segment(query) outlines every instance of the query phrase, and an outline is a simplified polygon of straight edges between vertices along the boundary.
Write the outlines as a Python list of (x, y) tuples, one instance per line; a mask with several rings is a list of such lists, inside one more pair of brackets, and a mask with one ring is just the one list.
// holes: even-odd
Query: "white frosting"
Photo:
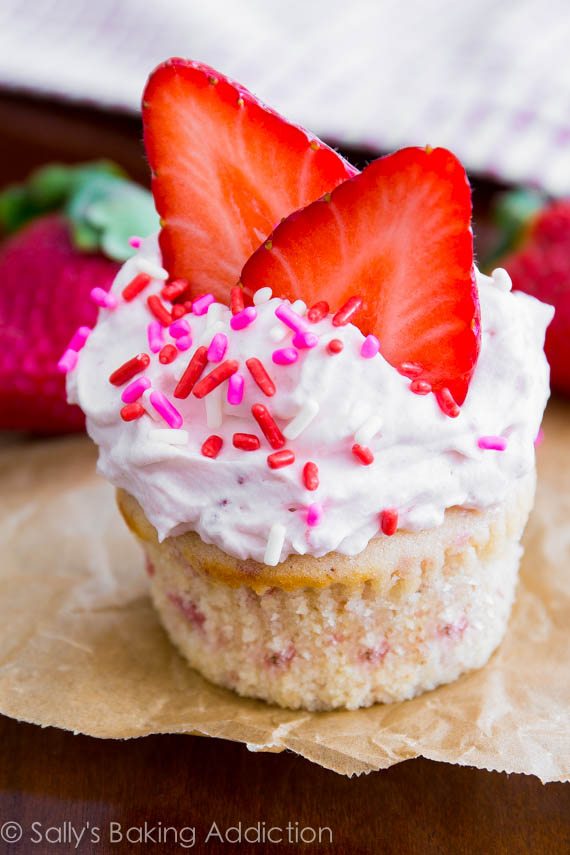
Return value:
[[(145, 298), (165, 285), (158, 279), (129, 304), (119, 298), (123, 288), (139, 270), (139, 258), (161, 265), (156, 239), (148, 239), (120, 271), (112, 288), (120, 303), (115, 311), (100, 310), (98, 321), (68, 379), (68, 396), (86, 412), (88, 433), (99, 446), (99, 470), (108, 480), (135, 496), (161, 539), (190, 529), (231, 555), (263, 561), (271, 528), (281, 524), (286, 529), (280, 560), (293, 553), (321, 556), (333, 550), (350, 555), (358, 554), (379, 531), (379, 511), (390, 507), (398, 510), (400, 529), (417, 530), (440, 526), (446, 509), (456, 505), (483, 510), (501, 501), (514, 482), (534, 467), (534, 443), (548, 396), (548, 366), (542, 350), (545, 330), (554, 311), (526, 294), (504, 292), (488, 277), (477, 274), (482, 316), (482, 349), (466, 400), (456, 420), (442, 414), (433, 395), (420, 396), (409, 391), (410, 383), (379, 355), (367, 360), (359, 354), (364, 337), (354, 325), (334, 328), (329, 317), (310, 328), (321, 337), (317, 348), (301, 351), (297, 363), (283, 367), (271, 363), (272, 350), (290, 345), (293, 334), (287, 327), (285, 339), (276, 344), (274, 330), (284, 326), (274, 315), (280, 299), (257, 304), (258, 317), (250, 327), (235, 332), (229, 327), (230, 310), (218, 305), (203, 316), (186, 315), (192, 329), (193, 345), (170, 365), (162, 365), (154, 353), (145, 375), (183, 413), (187, 444), (165, 442), (156, 431), (168, 427), (154, 411), (131, 423), (120, 419), (121, 391), (107, 380), (114, 369), (139, 352), (148, 352), (146, 329), (151, 318)], [(238, 360), (246, 382), (243, 403), (236, 407), (225, 404), (226, 383), (218, 393), (224, 396), (222, 425), (215, 429), (206, 426), (206, 406), (216, 419), (215, 401), (173, 398), (173, 388), (197, 346), (208, 343), (218, 330), (229, 335), (227, 358)], [(295, 464), (271, 471), (266, 458), (272, 451), (250, 413), (253, 403), (265, 403), (283, 430), (309, 400), (318, 402), (318, 412), (299, 436), (286, 442), (296, 455)], [(246, 358), (258, 356), (278, 386), (273, 398), (265, 397), (244, 366)], [(362, 466), (351, 452), (355, 434), (366, 423), (363, 433), (376, 457), (372, 466)], [(247, 453), (232, 446), (234, 432), (255, 433), (261, 440), (260, 450)], [(320, 487), (312, 493), (303, 486), (302, 469), (309, 459), (319, 466)], [(217, 459), (206, 458), (199, 451), (204, 440), (213, 432), (223, 437), (224, 445)], [(490, 435), (508, 437), (506, 451), (480, 450), (477, 438)], [(319, 526), (306, 525), (307, 506), (319, 502), (324, 512)], [(344, 351), (332, 357), (324, 345), (333, 338), (343, 339)], [(174, 341), (165, 330), (165, 341)]]

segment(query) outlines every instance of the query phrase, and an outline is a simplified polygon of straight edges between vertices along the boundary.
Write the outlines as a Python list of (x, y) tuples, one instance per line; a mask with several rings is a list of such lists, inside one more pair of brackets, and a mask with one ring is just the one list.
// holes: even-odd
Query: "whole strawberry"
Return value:
[(10, 187), (0, 195), (0, 230), (8, 235), (0, 245), (0, 429), (12, 429), (47, 434), (77, 431), (84, 427), (84, 418), (79, 408), (66, 404), (65, 379), (56, 364), (78, 325), (92, 326), (98, 310), (89, 297), (93, 288), (109, 289), (120, 265), (132, 252), (127, 239), (130, 234), (146, 234), (158, 227), (150, 195), (124, 178), (116, 167), (105, 162), (75, 167), (49, 166), (34, 174), (25, 186)]

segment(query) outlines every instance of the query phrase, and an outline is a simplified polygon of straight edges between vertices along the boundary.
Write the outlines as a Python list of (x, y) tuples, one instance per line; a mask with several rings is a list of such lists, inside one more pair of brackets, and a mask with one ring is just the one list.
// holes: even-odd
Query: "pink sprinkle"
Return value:
[(321, 503), (312, 503), (307, 509), (307, 525), (313, 527), (317, 526), (321, 522), (323, 514), (323, 509)]
[(110, 294), (102, 288), (98, 287), (94, 287), (90, 292), (90, 298), (96, 305), (102, 308), (106, 308), (111, 310), (116, 308), (117, 304), (116, 298), (111, 294)]
[(218, 363), (222, 361), (225, 355), (228, 345), (228, 337), (223, 333), (218, 333), (213, 336), (207, 352), (208, 361), (214, 363)]
[(141, 377), (136, 379), (126, 386), (121, 395), (121, 400), (125, 403), (132, 403), (138, 400), (147, 389), (150, 388), (151, 384), (150, 380), (146, 377)]
[(172, 337), (176, 339), (189, 336), (191, 332), (190, 326), (186, 320), (182, 318), (180, 318), (170, 325), (169, 332)]
[(215, 301), (214, 294), (209, 293), (197, 298), (192, 304), (192, 310), (194, 314), (200, 316), (206, 314), (210, 305)]
[(361, 349), (361, 357), (368, 359), (372, 358), (377, 355), (380, 349), (380, 343), (377, 337), (373, 335), (368, 335), (362, 344)]
[(91, 328), (84, 326), (80, 326), (74, 334), (68, 346), (69, 349), (77, 352), (81, 350), (85, 344), (91, 332)]
[(172, 429), (179, 429), (183, 423), (183, 419), (181, 414), (165, 396), (159, 391), (155, 391), (150, 394), (149, 401), (157, 412)]
[(544, 431), (542, 427), (541, 427), (538, 432), (534, 441), (534, 445), (535, 447), (539, 447), (543, 443), (544, 439)]
[(243, 375), (239, 373), (234, 373), (229, 379), (228, 383), (227, 400), (230, 405), (236, 406), (241, 404), (244, 396), (244, 386), (245, 384)]
[(257, 318), (257, 311), (253, 306), (249, 306), (232, 316), (230, 323), (231, 328), (236, 331), (241, 330), (249, 326)]
[(186, 351), (191, 347), (192, 343), (192, 338), (189, 334), (188, 336), (181, 337), (176, 340), (176, 345), (179, 351)]
[(156, 320), (149, 323), (147, 327), (147, 334), (149, 349), (154, 353), (158, 353), (164, 344), (163, 328), (161, 324), (158, 320)]
[(272, 362), (278, 365), (289, 365), (295, 363), (297, 360), (299, 355), (297, 350), (290, 347), (275, 350), (272, 355)]
[(317, 335), (309, 331), (304, 331), (302, 332), (297, 332), (293, 338), (293, 343), (296, 348), (303, 349), (310, 349), (317, 346), (319, 339)]
[(142, 238), (138, 236), (134, 236), (129, 237), (128, 242), (131, 247), (137, 249), (141, 246), (142, 240)]
[(60, 359), (57, 364), (57, 369), (62, 373), (66, 373), (72, 370), (76, 365), (78, 359), (78, 355), (77, 351), (68, 348), (64, 353)]
[(478, 439), (478, 448), (485, 450), (490, 450), (503, 451), (506, 449), (508, 441), (506, 437), (489, 435), (491, 436), (483, 436)]
[(287, 303), (284, 302), (279, 305), (275, 311), (275, 315), (287, 326), (295, 332), (300, 333), (307, 331), (308, 327), (303, 318), (294, 311)]

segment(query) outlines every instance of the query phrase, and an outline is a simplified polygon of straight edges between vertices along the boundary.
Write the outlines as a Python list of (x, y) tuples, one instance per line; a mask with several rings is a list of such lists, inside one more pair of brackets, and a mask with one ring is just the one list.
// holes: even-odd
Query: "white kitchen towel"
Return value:
[(203, 0), (0, 0), (0, 86), (37, 91), (137, 112), (147, 73), (160, 61), (174, 54), (204, 61), (243, 83), (275, 108), (334, 143), (386, 151), (408, 144), (445, 145), (456, 152), (472, 172), (495, 176), (508, 182), (534, 183), (558, 195), (570, 193), (570, 0), (218, 0), (208, 3)]

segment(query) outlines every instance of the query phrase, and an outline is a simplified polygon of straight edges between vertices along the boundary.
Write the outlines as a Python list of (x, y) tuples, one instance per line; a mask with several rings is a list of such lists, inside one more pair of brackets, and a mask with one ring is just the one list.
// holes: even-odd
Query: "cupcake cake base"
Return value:
[(534, 497), (534, 474), (516, 483), (510, 496), (501, 505), (483, 512), (454, 508), (447, 511), (441, 527), (420, 533), (402, 532), (373, 539), (362, 553), (353, 557), (332, 553), (323, 557), (293, 556), (275, 567), (234, 558), (190, 532), (158, 542), (156, 532), (133, 497), (119, 489), (118, 504), (126, 522), (146, 551), (153, 603), (171, 639), (192, 666), (211, 681), (249, 697), (260, 698), (287, 708), (317, 710), (366, 707), (376, 703), (409, 699), (485, 664), (503, 637), (515, 593), (521, 552), (520, 540)]

